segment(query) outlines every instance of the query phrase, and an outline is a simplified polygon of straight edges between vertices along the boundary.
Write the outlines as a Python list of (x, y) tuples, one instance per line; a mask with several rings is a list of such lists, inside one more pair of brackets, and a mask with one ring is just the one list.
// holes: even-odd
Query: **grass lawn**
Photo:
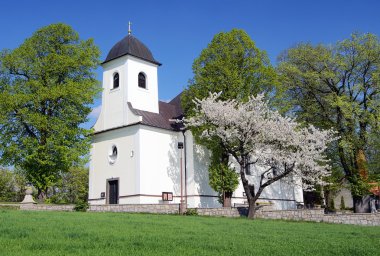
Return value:
[(380, 255), (380, 227), (367, 227), (318, 223), (274, 221), (268, 220), (256, 220), (187, 216), (114, 213), (42, 212), (7, 210), (0, 209), (0, 255), (153, 255), (297, 255)]

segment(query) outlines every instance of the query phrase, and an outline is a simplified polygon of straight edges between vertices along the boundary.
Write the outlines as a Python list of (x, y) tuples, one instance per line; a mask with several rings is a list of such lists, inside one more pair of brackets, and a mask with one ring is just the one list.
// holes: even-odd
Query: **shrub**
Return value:
[(21, 173), (16, 170), (13, 171), (5, 169), (0, 167), (0, 201), (13, 202), (17, 202), (22, 201), (23, 198), (25, 194), (25, 188), (24, 190), (26, 183), (25, 178)]
[(328, 207), (329, 205), (328, 209), (332, 211), (336, 210), (335, 209), (335, 204), (334, 199), (330, 199), (329, 203)]
[(82, 167), (73, 167), (68, 170), (68, 172), (62, 173), (61, 178), (54, 187), (51, 188), (49, 197), (52, 203), (59, 204), (74, 204), (81, 203), (87, 201), (88, 195), (88, 168)]
[(185, 213), (186, 216), (197, 216), (198, 214), (197, 209), (193, 208), (189, 208)]
[(344, 198), (345, 197), (341, 196), (341, 200), (340, 207), (341, 210), (345, 210), (346, 208)]
[(86, 212), (89, 207), (89, 206), (88, 202), (84, 201), (80, 201), (76, 203), (74, 208), (73, 209), (78, 212)]

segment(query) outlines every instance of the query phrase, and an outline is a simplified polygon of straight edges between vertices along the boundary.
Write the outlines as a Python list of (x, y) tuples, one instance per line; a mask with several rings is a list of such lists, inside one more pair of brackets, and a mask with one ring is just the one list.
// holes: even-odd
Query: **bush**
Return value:
[(331, 211), (335, 211), (335, 204), (334, 199), (330, 199), (329, 203), (328, 207), (329, 205), (328, 209)]
[(197, 209), (193, 208), (189, 208), (185, 213), (186, 216), (197, 216), (198, 214)]
[(86, 212), (89, 207), (89, 206), (88, 202), (84, 201), (79, 201), (81, 202), (77, 202), (74, 208), (75, 211), (80, 212)]
[(346, 208), (344, 198), (342, 195), (341, 198), (340, 210), (345, 210)]
[(72, 167), (67, 172), (62, 173), (61, 178), (49, 191), (49, 198), (51, 203), (60, 204), (74, 204), (81, 203), (87, 201), (88, 195), (88, 168), (82, 167)]
[(16, 171), (7, 170), (0, 167), (0, 201), (13, 202), (21, 202), (25, 194), (25, 188), (26, 184), (25, 177), (20, 173)]

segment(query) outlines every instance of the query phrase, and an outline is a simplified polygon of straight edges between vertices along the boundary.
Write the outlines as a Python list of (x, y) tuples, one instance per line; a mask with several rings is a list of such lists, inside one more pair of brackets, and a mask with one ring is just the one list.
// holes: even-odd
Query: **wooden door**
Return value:
[(108, 200), (109, 204), (118, 204), (119, 191), (118, 190), (118, 180), (112, 180), (108, 181), (109, 192), (109, 196)]

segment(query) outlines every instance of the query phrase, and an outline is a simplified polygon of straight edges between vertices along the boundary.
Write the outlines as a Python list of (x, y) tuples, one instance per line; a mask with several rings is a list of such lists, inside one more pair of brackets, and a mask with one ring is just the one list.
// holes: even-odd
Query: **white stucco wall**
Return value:
[[(157, 70), (158, 66), (155, 64), (141, 60), (132, 56), (127, 56), (127, 63), (126, 67), (127, 79), (128, 87), (127, 85), (126, 101), (131, 102), (133, 107), (136, 109), (143, 110), (155, 113), (159, 113), (158, 100), (158, 85)], [(146, 89), (138, 87), (138, 75), (142, 71), (146, 77)]]
[[(94, 126), (95, 131), (99, 131), (116, 127), (123, 125), (123, 115), (125, 104), (125, 92), (126, 70), (125, 66), (126, 62), (126, 57), (122, 57), (109, 62), (103, 65), (104, 71), (103, 70), (102, 103), (102, 107), (101, 112), (97, 121)], [(119, 87), (115, 89), (112, 89), (113, 83), (113, 76), (116, 72), (119, 73)]]
[[(295, 209), (297, 202), (296, 193), (300, 188), (302, 192), (302, 187), (298, 187), (289, 184), (281, 180), (279, 180), (264, 189), (258, 201), (261, 202), (269, 202), (273, 203), (273, 209)], [(243, 196), (244, 190), (243, 186), (240, 181), (238, 188), (234, 191), (233, 195), (232, 204), (244, 204), (248, 200)], [(252, 172), (252, 175), (247, 175), (247, 179), (249, 180), (250, 184), (255, 184), (255, 188), (257, 192), (259, 181), (261, 176), (256, 173)], [(260, 168), (257, 169), (260, 170)]]
[(222, 207), (218, 201), (217, 194), (209, 185), (208, 166), (210, 157), (210, 153), (205, 148), (195, 144), (192, 134), (188, 131), (185, 136), (186, 136), (187, 148), (187, 183), (188, 207), (198, 207), (202, 208), (211, 207), (213, 208), (218, 207)]
[(180, 151), (177, 147), (178, 141), (182, 141), (178, 133), (142, 125), (139, 133), (140, 145), (140, 152), (141, 156), (140, 161), (140, 193), (147, 196), (141, 198), (141, 203), (160, 203), (162, 192), (173, 192), (174, 200), (173, 202), (179, 202), (180, 190)]
[[(137, 194), (139, 191), (139, 175), (137, 171), (139, 170), (139, 161), (138, 154), (134, 153), (139, 151), (138, 134), (138, 126), (132, 126), (115, 130), (100, 134), (94, 136), (91, 151), (89, 181), (89, 199), (91, 204), (106, 203), (106, 199), (100, 199), (101, 192), (105, 192), (107, 197), (107, 179), (118, 178), (119, 180), (119, 195), (124, 195)], [(108, 157), (112, 145), (116, 145), (118, 150), (118, 156), (114, 164), (110, 164)], [(121, 203), (126, 200), (122, 198), (118, 200)]]

